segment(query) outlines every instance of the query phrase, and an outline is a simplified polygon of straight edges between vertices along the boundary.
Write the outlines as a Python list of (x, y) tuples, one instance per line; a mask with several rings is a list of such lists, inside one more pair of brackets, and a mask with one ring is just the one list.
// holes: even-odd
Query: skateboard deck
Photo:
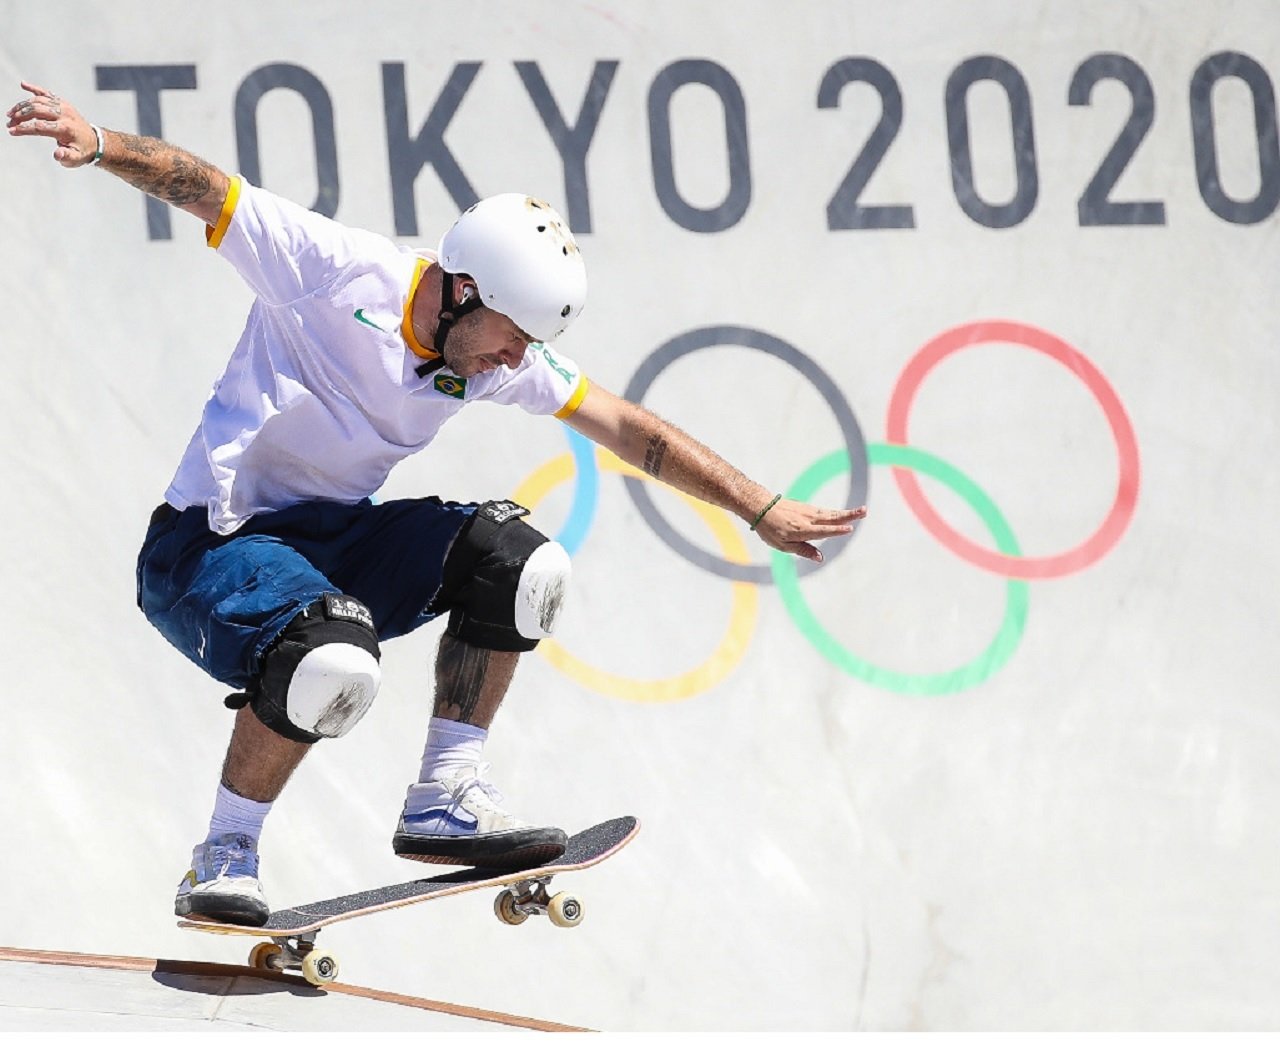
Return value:
[(316, 934), (327, 925), (372, 913), (490, 887), (500, 888), (493, 907), (501, 922), (517, 926), (532, 915), (547, 915), (554, 925), (571, 928), (582, 922), (583, 902), (570, 892), (550, 893), (548, 888), (554, 875), (586, 869), (614, 855), (635, 837), (640, 827), (635, 817), (622, 817), (600, 823), (570, 837), (563, 854), (551, 862), (521, 871), (467, 868), (433, 877), (410, 881), (275, 911), (263, 926), (249, 926), (186, 918), (177, 921), (180, 928), (226, 935), (267, 938), (253, 948), (248, 961), (255, 969), (300, 970), (309, 982), (318, 986), (336, 980), (339, 969), (335, 955), (315, 947)]

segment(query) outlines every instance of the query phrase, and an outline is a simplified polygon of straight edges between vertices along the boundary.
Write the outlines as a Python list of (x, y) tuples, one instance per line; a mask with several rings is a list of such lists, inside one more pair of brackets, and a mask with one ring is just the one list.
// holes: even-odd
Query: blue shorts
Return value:
[(137, 563), (138, 604), (148, 619), (170, 643), (215, 679), (242, 690), (260, 673), (263, 656), (293, 617), (327, 593), (350, 594), (370, 609), (380, 640), (406, 634), (439, 615), (433, 608), (440, 589), (448, 550), (476, 506), (430, 498), (383, 503), (305, 502), (278, 512), (255, 516), (230, 536), (211, 532), (203, 507), (177, 511), (165, 503), (154, 512)]

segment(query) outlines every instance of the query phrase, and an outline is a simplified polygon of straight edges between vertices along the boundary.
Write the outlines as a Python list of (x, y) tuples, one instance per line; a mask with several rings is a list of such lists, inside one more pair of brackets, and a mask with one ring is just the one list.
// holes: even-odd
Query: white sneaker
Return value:
[(218, 836), (194, 848), (191, 868), (181, 881), (175, 900), (175, 914), (182, 917), (194, 917), (242, 925), (262, 926), (271, 913), (258, 879), (259, 861), (255, 842), (248, 836), (231, 833)]
[(411, 785), (393, 840), (393, 850), (401, 857), (425, 862), (457, 864), (502, 869), (525, 869), (553, 860), (563, 853), (568, 837), (559, 828), (531, 826), (501, 809), (502, 796), (494, 786), (483, 779), (488, 764), (461, 768), (440, 780)]

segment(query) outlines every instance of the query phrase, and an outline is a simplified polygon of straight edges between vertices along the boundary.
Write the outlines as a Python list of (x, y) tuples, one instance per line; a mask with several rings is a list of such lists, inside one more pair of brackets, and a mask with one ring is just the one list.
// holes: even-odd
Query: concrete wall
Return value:
[[(866, 494), (871, 514), (852, 544), (802, 581), (742, 529), (598, 463), (554, 422), (482, 409), (395, 472), (382, 495), (520, 496), (575, 550), (575, 587), (559, 640), (524, 663), (488, 750), (516, 811), (578, 828), (615, 813), (637, 813), (645, 830), (629, 852), (579, 881), (591, 907), (579, 931), (501, 927), (481, 899), (391, 913), (329, 930), (352, 982), (616, 1029), (1280, 1028), (1276, 605), (1280, 590), (1277, 399), (1280, 18), (1270, 0), (1154, 3), (722, 2), (261, 3), (208, 17), (142, 1), (0, 3), (0, 81), (15, 101), (21, 76), (54, 88), (101, 125), (162, 135), (344, 221), (429, 246), (470, 197), (519, 188), (556, 202), (580, 231), (593, 282), (587, 311), (561, 346), (606, 388), (642, 397), (765, 483), (834, 502)], [(6, 141), (0, 166), (5, 582), (0, 944), (235, 961), (238, 945), (174, 929), (170, 896), (205, 825), (231, 720), (217, 686), (168, 649), (133, 607), (133, 562), (143, 529), (240, 328), (250, 297), (194, 224), (97, 171), (61, 172), (42, 142)], [(377, 709), (350, 738), (318, 748), (278, 804), (264, 837), (264, 882), (278, 906), (415, 875), (387, 843), (425, 728), (436, 629), (386, 647), (387, 680)]]

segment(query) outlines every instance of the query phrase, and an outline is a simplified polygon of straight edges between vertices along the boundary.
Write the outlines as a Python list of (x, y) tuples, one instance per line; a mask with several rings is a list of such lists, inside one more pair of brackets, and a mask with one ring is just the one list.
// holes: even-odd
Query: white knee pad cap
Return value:
[(295, 669), (289, 684), (286, 703), (288, 717), (293, 724), (304, 731), (326, 738), (343, 736), (351, 730), (372, 704), (380, 684), (380, 665), (372, 654), (361, 647), (342, 641), (319, 646), (307, 652)]
[(551, 635), (563, 603), (571, 570), (570, 558), (561, 545), (555, 542), (545, 542), (530, 554), (522, 569), (515, 598), (514, 617), (517, 630), (522, 637), (537, 640)]

